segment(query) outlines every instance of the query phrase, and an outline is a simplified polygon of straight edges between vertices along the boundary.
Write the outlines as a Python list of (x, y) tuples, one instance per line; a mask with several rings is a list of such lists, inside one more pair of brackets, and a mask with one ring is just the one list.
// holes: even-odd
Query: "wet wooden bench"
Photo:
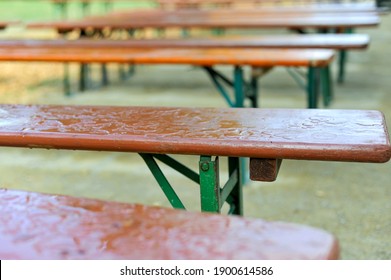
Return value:
[(274, 35), (247, 35), (215, 37), (217, 36), (203, 37), (168, 38), (113, 40), (108, 39), (96, 40), (85, 38), (74, 40), (57, 39), (49, 40), (30, 39), (16, 40), (4, 39), (0, 41), (0, 48), (39, 47), (60, 47), (66, 46), (72, 48), (84, 47), (85, 48), (184, 48), (253, 48), (257, 49), (272, 48), (316, 49), (355, 50), (364, 50), (368, 48), (370, 41), (369, 35), (365, 34), (302, 34), (298, 35), (292, 34), (278, 34)]
[(244, 0), (240, 1), (226, 0), (156, 0), (155, 2), (159, 5), (158, 7), (162, 9), (206, 9), (217, 8), (221, 9), (228, 8), (234, 8), (238, 9), (249, 8), (269, 11), (294, 12), (300, 11), (307, 12), (319, 11), (334, 12), (357, 12), (382, 10), (381, 8), (376, 6), (375, 3), (361, 2), (339, 3), (330, 3), (330, 1), (298, 1), (293, 5), (281, 5), (283, 1), (263, 0)]
[[(97, 40), (86, 39), (72, 40), (4, 40), (0, 41), (0, 48), (29, 47), (62, 47), (65, 43), (68, 48), (76, 47), (85, 48), (147, 48), (151, 49), (164, 48), (244, 48), (257, 49), (274, 48), (297, 49), (332, 49), (342, 52), (350, 50), (365, 50), (369, 46), (370, 40), (369, 36), (365, 34), (311, 34), (289, 35), (282, 35), (244, 36), (206, 37), (202, 38), (160, 39), (144, 39), (110, 40), (105, 39)], [(324, 89), (323, 104), (328, 107), (333, 98), (333, 84), (329, 66), (325, 67), (322, 79)], [(338, 80), (343, 79), (345, 71), (345, 55), (339, 55), (339, 65)], [(287, 68), (289, 72), (295, 79), (300, 81), (301, 76), (291, 68)]]
[(318, 28), (339, 29), (365, 27), (376, 27), (380, 22), (378, 14), (369, 12), (355, 13), (292, 13), (270, 13), (266, 15), (259, 16), (256, 12), (253, 13), (230, 10), (224, 12), (214, 11), (160, 11), (158, 10), (142, 11), (135, 10), (121, 14), (119, 13), (76, 20), (68, 20), (45, 22), (34, 22), (26, 24), (26, 28), (43, 28), (54, 29), (61, 33), (65, 33), (77, 30), (85, 30), (90, 29), (97, 31), (106, 29), (117, 30), (129, 30), (149, 28), (203, 28), (208, 29), (221, 28), (225, 29), (232, 28), (247, 29), (270, 28), (295, 29)]
[[(303, 67), (308, 69), (307, 77), (303, 86), (308, 96), (307, 107), (314, 108), (318, 106), (318, 98), (320, 91), (320, 82), (319, 75), (322, 79), (322, 89), (325, 97), (331, 96), (329, 66), (334, 57), (334, 51), (321, 49), (317, 50), (298, 49), (264, 49), (260, 50), (243, 48), (162, 48), (124, 47), (87, 46), (83, 45), (79, 46), (74, 42), (63, 41), (59, 44), (53, 43), (40, 45), (32, 43), (21, 46), (13, 46), (4, 44), (0, 49), (0, 61), (59, 62), (69, 63), (74, 62), (87, 64), (92, 63), (155, 64), (188, 65), (200, 66), (205, 69), (216, 87), (231, 107), (245, 107), (245, 102), (249, 101), (251, 107), (258, 107), (258, 79), (272, 68), (277, 66), (288, 67)], [(234, 66), (233, 78), (227, 77), (213, 67), (219, 65)], [(244, 79), (244, 67), (250, 67), (252, 72), (249, 82)], [(64, 80), (65, 91), (70, 94), (70, 85), (69, 78), (66, 74)], [(103, 84), (107, 84), (107, 74), (105, 66), (102, 70)], [(82, 79), (81, 89), (85, 90), (85, 84)], [(84, 72), (82, 67), (82, 78)]]
[(375, 12), (382, 13), (388, 11), (386, 7), (377, 6), (373, 3), (337, 3), (313, 2), (302, 3), (304, 2), (295, 3), (295, 5), (281, 5), (281, 2), (275, 1), (255, 1), (251, 0), (247, 1), (245, 0), (241, 1), (217, 0), (212, 1), (196, 0), (158, 0), (159, 8), (165, 10), (193, 9), (202, 10), (214, 10), (211, 8), (218, 8), (218, 10), (231, 9), (240, 10), (250, 10), (260, 12), (294, 13), (301, 12), (311, 13), (316, 12), (331, 12), (336, 13), (359, 12)]
[[(336, 13), (324, 13), (320, 12), (316, 13), (266, 13), (260, 14), (255, 11), (250, 13), (246, 11), (240, 12), (232, 10), (224, 11), (158, 11), (160, 10), (140, 11), (139, 10), (122, 13), (115, 13), (100, 17), (86, 18), (81, 20), (48, 22), (38, 22), (26, 24), (27, 28), (52, 29), (57, 30), (58, 34), (65, 35), (74, 31), (80, 31), (80, 37), (91, 36), (106, 36), (114, 31), (123, 30), (132, 35), (137, 30), (142, 30), (150, 28), (158, 30), (161, 35), (163, 30), (171, 28), (181, 28), (184, 35), (188, 36), (189, 30), (198, 28), (215, 30), (238, 29), (278, 28), (286, 29), (299, 30), (304, 33), (306, 29), (314, 28), (323, 32), (332, 30), (333, 32), (342, 33), (346, 30), (361, 27), (376, 27), (380, 22), (379, 16), (375, 13), (368, 12)], [(341, 64), (338, 80), (341, 84), (344, 80), (344, 68), (346, 57), (346, 50), (340, 50), (340, 56)]]
[(337, 259), (339, 255), (339, 246), (336, 238), (331, 234), (323, 230), (303, 225), (213, 214), (195, 213), (171, 209), (152, 207), (141, 205), (107, 202), (89, 199), (0, 189), (0, 260), (35, 259), (90, 259), (122, 259), (207, 260), (215, 259), (226, 260), (287, 260), (291, 259), (310, 260)]
[[(130, 152), (139, 153), (146, 163), (173, 207), (185, 209), (184, 205), (161, 170), (157, 161), (174, 169), (200, 186), (201, 210), (211, 212), (220, 212), (223, 205), (227, 202), (229, 209), (229, 213), (241, 215), (243, 211), (242, 192), (242, 171), (240, 158), (250, 158), (250, 179), (258, 181), (272, 181), (276, 179), (283, 159), (360, 162), (387, 162), (391, 155), (391, 147), (384, 117), (379, 111), (351, 110), (227, 108), (132, 107), (23, 105), (0, 105), (0, 146), (33, 148)], [(194, 171), (168, 155), (174, 154), (199, 156), (199, 171)], [(228, 180), (220, 185), (219, 164), (219, 157), (228, 157)]]

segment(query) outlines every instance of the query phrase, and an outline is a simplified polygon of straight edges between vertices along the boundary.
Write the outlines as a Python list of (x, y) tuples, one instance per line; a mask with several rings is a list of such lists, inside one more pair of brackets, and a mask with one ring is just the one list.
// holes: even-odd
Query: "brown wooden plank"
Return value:
[(70, 40), (34, 40), (30, 39), (18, 40), (0, 40), (0, 49), (5, 48), (25, 47), (27, 48), (50, 47), (50, 48), (59, 47), (75, 48), (79, 47), (88, 48), (181, 48), (311, 48), (334, 49), (346, 49), (350, 50), (367, 48), (370, 42), (370, 37), (365, 34), (305, 34), (301, 35), (274, 35), (252, 36), (207, 37), (201, 38), (161, 39), (139, 39), (117, 40), (94, 40), (90, 39)]
[(262, 67), (283, 66), (311, 66), (320, 67), (328, 65), (334, 59), (334, 52), (331, 50), (305, 50), (285, 49), (281, 50), (275, 49), (266, 49), (260, 50), (231, 48), (233, 49), (207, 48), (198, 49), (192, 48), (172, 48), (150, 49), (140, 48), (69, 48), (65, 45), (61, 48), (58, 47), (54, 48), (49, 47), (45, 48), (14, 48), (0, 49), (0, 60), (5, 61), (32, 61), (55, 62), (115, 63), (152, 64), (186, 64), (207, 66), (220, 65), (245, 65)]
[(283, 3), (283, 1), (275, 0), (243, 0), (239, 1), (231, 0), (156, 0), (155, 2), (164, 7), (177, 8), (186, 8), (191, 7), (204, 8), (217, 7), (221, 9), (223, 7), (230, 7), (239, 8), (242, 6), (247, 7), (251, 6), (251, 8), (262, 10), (273, 10), (302, 11), (308, 12), (319, 11), (347, 12), (358, 11), (375, 11), (378, 9), (373, 1), (371, 2), (361, 2), (349, 3), (343, 2), (337, 3), (333, 3), (321, 1), (294, 1), (294, 3)]
[(297, 259), (337, 259), (339, 255), (338, 243), (335, 237), (326, 231), (306, 226), (280, 222), (274, 222), (238, 217), (197, 213), (139, 205), (118, 203), (63, 196), (57, 196), (10, 190), (0, 190), (0, 259), (54, 259), (175, 259), (241, 259), (268, 260)]
[(323, 13), (315, 14), (310, 13), (282, 15), (278, 16), (274, 15), (262, 16), (252, 16), (244, 15), (240, 16), (240, 13), (234, 13), (230, 15), (226, 13), (222, 15), (218, 13), (210, 14), (191, 12), (178, 12), (174, 14), (171, 12), (155, 12), (145, 13), (141, 16), (139, 12), (135, 11), (134, 16), (120, 17), (110, 17), (92, 18), (83, 20), (48, 22), (39, 22), (27, 24), (27, 28), (54, 28), (60, 31), (64, 31), (78, 29), (85, 29), (89, 28), (98, 29), (110, 28), (117, 29), (148, 28), (167, 28), (171, 27), (188, 28), (352, 28), (377, 26), (380, 22), (378, 15), (371, 13), (364, 13), (338, 14), (327, 14)]
[(153, 153), (207, 155), (276, 159), (293, 159), (365, 162), (387, 162), (391, 155), (391, 146), (383, 114), (377, 111), (358, 110), (284, 109), (226, 108), (127, 107), (79, 106), (0, 105), (1, 120), (0, 125), (0, 146), (7, 146), (37, 148), (96, 150)]
[[(384, 7), (378, 7), (373, 3), (317, 3), (302, 3), (298, 1), (293, 5), (281, 5), (281, 3), (275, 3), (275, 5), (271, 5), (266, 0), (253, 5), (234, 5), (236, 4), (245, 2), (256, 2), (254, 1), (226, 1), (216, 1), (221, 3), (214, 3), (215, 1), (204, 1), (194, 0), (189, 2), (188, 0), (184, 1), (164, 1), (159, 0), (158, 2), (162, 2), (164, 7), (170, 8), (170, 10), (189, 9), (196, 7), (200, 10), (205, 11), (215, 11), (234, 10), (242, 12), (245, 11), (261, 13), (352, 13), (357, 12), (382, 13), (390, 11)], [(211, 9), (214, 7), (218, 7), (220, 9)]]

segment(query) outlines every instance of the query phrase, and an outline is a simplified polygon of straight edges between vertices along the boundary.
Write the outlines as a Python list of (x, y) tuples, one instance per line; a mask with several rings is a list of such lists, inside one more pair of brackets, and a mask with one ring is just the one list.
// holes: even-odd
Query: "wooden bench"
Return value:
[[(226, 202), (229, 206), (229, 213), (241, 215), (243, 211), (242, 192), (242, 170), (239, 158), (250, 158), (250, 179), (258, 181), (272, 181), (276, 179), (282, 159), (361, 162), (387, 162), (391, 155), (391, 147), (384, 117), (379, 111), (348, 110), (225, 108), (130, 107), (23, 105), (0, 105), (0, 146), (55, 149), (133, 152), (141, 155), (173, 207), (185, 209), (185, 207), (159, 166), (156, 160), (174, 169), (199, 185), (202, 211), (219, 212)], [(199, 170), (195, 172), (167, 154), (195, 155), (199, 156)], [(220, 185), (219, 170), (219, 157), (228, 157), (229, 179)]]
[(112, 29), (123, 29), (127, 30), (131, 29), (152, 28), (225, 28), (282, 28), (286, 29), (325, 28), (334, 28), (341, 29), (346, 28), (369, 27), (377, 26), (380, 22), (378, 15), (374, 13), (360, 13), (340, 14), (314, 13), (302, 13), (285, 15), (285, 14), (265, 16), (260, 17), (255, 14), (252, 17), (247, 14), (234, 11), (222, 14), (218, 12), (188, 11), (153, 11), (141, 13), (137, 10), (132, 13), (130, 12), (124, 17), (106, 15), (106, 16), (70, 21), (38, 22), (26, 24), (27, 28), (45, 28), (56, 29), (59, 33), (64, 33), (79, 29), (85, 30), (90, 28), (95, 30)]
[[(218, 30), (230, 29), (234, 28), (241, 29), (278, 28), (296, 30), (303, 33), (310, 28), (314, 28), (323, 32), (332, 32), (343, 33), (354, 28), (363, 27), (376, 27), (380, 22), (379, 16), (375, 13), (368, 12), (352, 13), (325, 13), (321, 12), (317, 13), (271, 13), (243, 12), (233, 10), (225, 11), (170, 11), (136, 11), (138, 10), (120, 14), (109, 14), (105, 16), (73, 21), (41, 22), (27, 24), (27, 28), (46, 28), (55, 29), (60, 34), (67, 34), (78, 29), (83, 37), (87, 34), (100, 34), (111, 33), (118, 30), (125, 30), (133, 35), (136, 30), (142, 30), (148, 28), (153, 28), (158, 30), (160, 35), (164, 29), (171, 28), (181, 28), (183, 34), (188, 35), (190, 29), (195, 28)], [(340, 70), (338, 77), (338, 82), (342, 83), (344, 80), (344, 67), (346, 59), (346, 50), (341, 50), (340, 55), (341, 59)]]
[(275, 9), (279, 8), (284, 9), (310, 9), (308, 10), (324, 8), (338, 11), (341, 10), (355, 11), (370, 10), (377, 8), (374, 3), (359, 1), (310, 1), (292, 1), (270, 0), (243, 0), (239, 1), (231, 0), (154, 0), (161, 7), (176, 7), (181, 8), (192, 7), (196, 4), (200, 9), (205, 7), (210, 8), (215, 7), (219, 8), (230, 7), (235, 8), (248, 7), (249, 5), (253, 8), (268, 9)]
[(103, 48), (180, 48), (256, 48), (292, 48), (296, 49), (305, 48), (307, 49), (364, 50), (369, 46), (370, 38), (367, 34), (304, 34), (300, 35), (288, 34), (272, 35), (242, 36), (204, 37), (171, 38), (112, 40), (108, 39), (94, 40), (86, 38), (75, 40), (56, 39), (52, 40), (27, 39), (21, 40), (12, 40), (6, 39), (0, 40), (0, 48), (29, 47), (63, 47), (64, 43), (68, 47)]
[[(256, 49), (265, 48), (279, 48), (296, 49), (305, 48), (312, 49), (317, 48), (328, 49), (332, 49), (340, 51), (353, 50), (364, 50), (368, 47), (370, 40), (369, 36), (365, 34), (306, 34), (302, 35), (281, 35), (247, 36), (236, 36), (193, 38), (169, 39), (140, 39), (118, 40), (105, 40), (107, 39), (96, 40), (87, 39), (73, 40), (0, 40), (0, 48), (31, 47), (63, 47), (64, 43), (69, 48), (75, 47), (92, 48), (96, 47), (99, 48), (158, 48), (252, 48)], [(325, 84), (329, 79), (329, 84), (325, 91), (326, 94), (328, 88), (329, 94), (323, 97), (324, 106), (328, 107), (333, 98), (332, 89), (332, 82), (330, 78), (330, 69), (326, 69), (325, 72), (329, 77), (324, 77)], [(339, 70), (338, 77), (344, 76), (345, 63), (344, 56), (339, 56)], [(289, 71), (296, 80), (298, 77), (295, 72)]]
[[(330, 77), (328, 65), (332, 62), (334, 55), (333, 50), (325, 50), (265, 49), (260, 50), (239, 48), (167, 48), (109, 48), (104, 46), (78, 47), (76, 43), (68, 43), (64, 41), (60, 45), (52, 42), (47, 45), (41, 45), (32, 43), (14, 47), (10, 44), (0, 47), (0, 61), (26, 61), (59, 62), (100, 63), (151, 64), (181, 64), (201, 66), (206, 70), (219, 91), (231, 107), (243, 107), (248, 99), (253, 107), (258, 107), (258, 78), (275, 66), (289, 67), (304, 67), (308, 69), (308, 82), (304, 87), (308, 94), (308, 107), (313, 108), (317, 107), (319, 91), (318, 75), (325, 81), (322, 85), (328, 86)], [(227, 77), (212, 67), (218, 65), (229, 65), (234, 66), (233, 80)], [(252, 67), (252, 73), (250, 81), (245, 81), (243, 71), (246, 66)], [(65, 83), (66, 92), (70, 92), (69, 78), (65, 75)], [(323, 87), (324, 96), (331, 96), (329, 87)], [(227, 91), (227, 87), (233, 89), (233, 94)], [(108, 74), (103, 72), (103, 78)]]
[(288, 260), (292, 259), (307, 260), (337, 259), (339, 255), (339, 246), (335, 237), (326, 231), (311, 227), (283, 222), (271, 222), (248, 218), (187, 212), (178, 210), (102, 201), (80, 198), (0, 189), (0, 260), (39, 259), (71, 259), (106, 260), (110, 259), (185, 260)]
[(339, 13), (354, 12), (379, 12), (381, 13), (388, 10), (380, 5), (374, 5), (374, 3), (332, 3), (316, 2), (304, 3), (301, 1), (295, 1), (294, 5), (290, 4), (286, 5), (280, 1), (257, 1), (251, 0), (247, 1), (217, 0), (213, 1), (195, 0), (156, 0), (157, 3), (161, 9), (168, 9), (172, 10), (185, 9), (202, 9), (204, 10), (213, 8), (217, 8), (220, 10), (225, 8), (234, 9), (247, 9), (258, 10), (261, 12), (335, 12)]

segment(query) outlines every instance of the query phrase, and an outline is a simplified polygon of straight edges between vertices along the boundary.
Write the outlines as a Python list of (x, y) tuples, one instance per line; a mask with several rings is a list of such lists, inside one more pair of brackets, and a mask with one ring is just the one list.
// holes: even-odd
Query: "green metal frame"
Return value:
[[(261, 74), (256, 74), (253, 67), (253, 72), (249, 81), (246, 81), (244, 77), (243, 68), (239, 66), (234, 66), (233, 80), (230, 79), (210, 66), (203, 67), (209, 75), (213, 83), (219, 92), (226, 101), (230, 107), (245, 107), (247, 99), (250, 103), (250, 107), (255, 108), (259, 106), (258, 102), (259, 92), (259, 79), (266, 71)], [(292, 68), (287, 68), (289, 72), (292, 76), (307, 93), (307, 104), (308, 108), (317, 108), (320, 89), (320, 85), (322, 85), (322, 93), (325, 106), (328, 106), (332, 99), (332, 82), (330, 72), (330, 66), (322, 67), (314, 67), (310, 66), (306, 75), (300, 75), (292, 70)], [(231, 94), (229, 91), (231, 89)]]
[[(258, 101), (258, 83), (257, 81), (258, 77), (252, 77), (250, 82), (245, 81), (244, 77), (243, 68), (239, 66), (234, 66), (233, 80), (231, 80), (221, 73), (216, 70), (210, 66), (206, 66), (202, 68), (205, 69), (218, 91), (223, 97), (226, 101), (230, 107), (244, 107), (247, 99), (250, 101), (250, 106), (254, 108), (258, 106), (257, 99)], [(233, 89), (233, 92), (231, 93), (226, 89), (227, 87)]]
[(210, 156), (200, 156), (199, 165), (199, 174), (168, 155), (158, 154), (146, 154), (142, 153), (140, 154), (158, 183), (160, 187), (172, 206), (179, 209), (185, 209), (184, 205), (164, 174), (156, 161), (157, 160), (174, 169), (200, 186), (200, 191), (201, 211), (206, 212), (221, 213), (224, 204), (227, 203), (229, 206), (228, 214), (243, 215), (243, 201), (242, 190), (241, 167), (241, 160), (238, 158), (228, 158), (228, 165), (229, 177), (223, 187), (220, 186), (219, 158)]
[(321, 90), (323, 99), (323, 105), (327, 107), (331, 102), (333, 98), (333, 88), (332, 77), (330, 71), (330, 65), (323, 67), (309, 67), (306, 74), (301, 73), (298, 69), (294, 68), (287, 68), (288, 72), (293, 78), (303, 89), (307, 91), (307, 108), (318, 108), (320, 90)]

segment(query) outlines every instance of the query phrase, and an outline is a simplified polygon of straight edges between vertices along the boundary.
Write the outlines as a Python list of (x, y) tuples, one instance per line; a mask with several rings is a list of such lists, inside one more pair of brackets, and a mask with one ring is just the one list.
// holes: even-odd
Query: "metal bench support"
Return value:
[(220, 213), (224, 203), (228, 203), (229, 207), (228, 214), (243, 215), (241, 167), (241, 162), (239, 158), (228, 158), (228, 163), (229, 177), (224, 186), (220, 188), (220, 178), (219, 159), (217, 156), (213, 161), (212, 156), (201, 156), (199, 162), (199, 174), (171, 157), (167, 155), (155, 154), (140, 154), (155, 178), (170, 203), (174, 208), (185, 209), (184, 205), (164, 174), (156, 161), (156, 159), (177, 171), (200, 186), (201, 210), (204, 212), (209, 212)]

